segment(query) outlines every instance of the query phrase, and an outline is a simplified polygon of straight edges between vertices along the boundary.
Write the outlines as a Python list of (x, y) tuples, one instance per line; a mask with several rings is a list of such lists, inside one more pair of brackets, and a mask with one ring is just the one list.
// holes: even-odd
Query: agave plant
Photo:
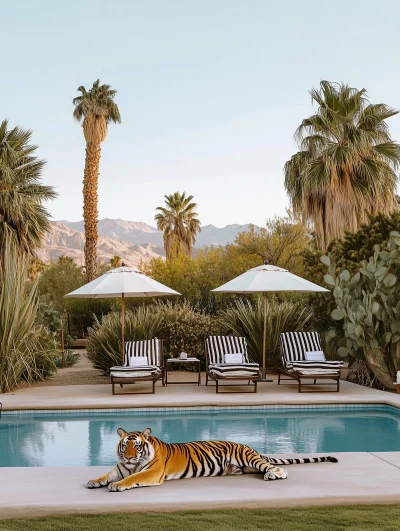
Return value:
[(338, 354), (344, 357), (360, 357), (365, 360), (375, 375), (386, 388), (393, 388), (393, 383), (396, 372), (400, 367), (400, 285), (398, 281), (400, 270), (400, 233), (395, 231), (383, 248), (375, 244), (373, 256), (360, 264), (360, 269), (353, 277), (346, 268), (338, 274), (328, 255), (321, 257), (321, 261), (327, 266), (328, 272), (324, 278), (326, 283), (331, 286), (337, 307), (332, 313), (332, 317), (339, 321), (343, 320), (343, 327), (345, 338), (342, 345), (338, 350)]
[[(95, 368), (101, 370), (103, 374), (108, 375), (110, 367), (122, 364), (121, 355), (121, 351), (122, 347), (121, 342), (122, 331), (121, 326), (121, 316), (119, 312), (113, 312), (102, 317), (101, 322), (96, 316), (93, 327), (89, 329), (89, 336), (87, 346), (87, 353)], [(155, 337), (162, 318), (160, 312), (155, 312), (151, 306), (140, 306), (133, 310), (128, 310), (125, 314), (125, 326), (124, 333), (125, 341), (134, 341), (147, 339)]]
[(25, 280), (28, 276), (29, 258), (21, 256), (14, 244), (6, 242), (0, 270), (0, 392), (7, 392), (22, 379), (29, 381), (40, 379), (47, 373), (55, 368), (53, 355), (56, 347), (55, 341), (43, 328), (36, 325), (36, 318), (38, 309), (37, 288), (37, 282), (34, 282), (27, 291)]
[[(310, 329), (312, 316), (313, 314), (311, 309), (306, 307), (301, 308), (298, 304), (289, 301), (279, 302), (271, 300), (267, 307), (267, 336), (266, 340), (267, 366), (276, 366), (278, 362), (279, 352), (279, 337), (281, 333), (286, 332), (306, 331)], [(233, 305), (222, 314), (222, 319), (224, 324), (233, 334), (246, 338), (250, 360), (261, 363), (262, 359), (263, 345), (264, 307), (261, 297), (254, 303), (240, 299), (235, 301)]]

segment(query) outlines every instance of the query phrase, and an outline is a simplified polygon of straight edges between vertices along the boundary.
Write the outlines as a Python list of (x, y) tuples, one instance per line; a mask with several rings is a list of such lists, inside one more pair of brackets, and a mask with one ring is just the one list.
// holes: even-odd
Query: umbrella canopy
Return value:
[(172, 289), (147, 276), (133, 268), (123, 266), (109, 271), (98, 278), (70, 293), (65, 296), (67, 298), (107, 298), (128, 297), (150, 297), (170, 295), (179, 295), (181, 294)]
[(266, 343), (267, 292), (296, 292), (300, 293), (315, 292), (328, 292), (329, 290), (306, 280), (291, 273), (288, 270), (266, 263), (265, 264), (251, 269), (225, 284), (211, 291), (215, 292), (234, 293), (264, 293), (264, 320), (263, 343), (263, 357), (262, 380), (266, 381)]
[(160, 283), (138, 271), (133, 268), (123, 266), (107, 272), (98, 278), (90, 282), (65, 296), (67, 298), (122, 298), (121, 312), (122, 334), (122, 359), (124, 363), (124, 349), (125, 297), (151, 297), (171, 295), (181, 295), (178, 292)]
[(327, 292), (328, 290), (291, 273), (288, 270), (272, 265), (265, 264), (251, 269), (225, 284), (213, 290), (213, 292), (240, 293), (253, 293), (282, 292), (287, 291), (303, 293), (306, 292)]

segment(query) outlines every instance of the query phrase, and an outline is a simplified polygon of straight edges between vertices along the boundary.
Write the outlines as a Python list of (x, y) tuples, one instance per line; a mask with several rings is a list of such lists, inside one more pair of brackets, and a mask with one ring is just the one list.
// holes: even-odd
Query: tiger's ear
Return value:
[(128, 433), (123, 429), (122, 428), (118, 428), (117, 433), (121, 438), (122, 438), (128, 435)]
[(141, 432), (141, 434), (145, 439), (146, 440), (147, 440), (151, 433), (151, 429), (149, 428), (147, 428)]

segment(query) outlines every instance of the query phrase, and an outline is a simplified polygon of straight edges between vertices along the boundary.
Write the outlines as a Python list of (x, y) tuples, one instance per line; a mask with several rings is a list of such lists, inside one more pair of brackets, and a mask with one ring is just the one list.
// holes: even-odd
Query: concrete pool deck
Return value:
[[(3, 405), (3, 411), (42, 409), (94, 409), (117, 408), (171, 407), (221, 406), (289, 405), (314, 404), (367, 404), (372, 403), (392, 405), (400, 408), (400, 394), (381, 391), (364, 387), (341, 380), (339, 392), (309, 392), (297, 393), (297, 382), (277, 385), (275, 375), (273, 383), (259, 383), (257, 393), (215, 393), (215, 385), (202, 386), (182, 384), (163, 387), (158, 381), (155, 394), (129, 394), (117, 388), (118, 395), (111, 395), (111, 384), (32, 387), (22, 389), (9, 393), (0, 395), (0, 401)], [(126, 389), (147, 391), (150, 387), (148, 382), (127, 387)], [(310, 386), (310, 390), (324, 390), (323, 386)], [(187, 379), (187, 374), (182, 373), (173, 377)]]
[(38, 468), (1, 468), (0, 497), (0, 519), (19, 518), (65, 514), (167, 511), (216, 509), (265, 508), (371, 503), (395, 503), (400, 501), (400, 452), (384, 453), (348, 453), (336, 454), (340, 463), (323, 463), (288, 466), (289, 476), (287, 480), (264, 482), (260, 475), (204, 478), (170, 481), (156, 487), (135, 489), (121, 493), (110, 493), (107, 488), (89, 489), (85, 487), (87, 481), (105, 472), (106, 467)]
[[(371, 453), (338, 453), (339, 463), (324, 463), (289, 466), (289, 479), (282, 481), (263, 482), (262, 477), (257, 475), (193, 479), (167, 482), (160, 487), (137, 489), (120, 493), (112, 493), (105, 489), (88, 490), (85, 486), (87, 481), (105, 472), (108, 468), (98, 467), (0, 468), (0, 519), (64, 514), (159, 511), (230, 508), (263, 508), (370, 503), (400, 503), (400, 452)], [(277, 386), (276, 381), (272, 383), (260, 383), (258, 393), (216, 394), (214, 384), (209, 387), (183, 384), (164, 387), (157, 385), (155, 394), (127, 394), (111, 395), (111, 386), (107, 384), (35, 387), (22, 389), (0, 396), (4, 411), (34, 410), (171, 407), (330, 404), (384, 404), (400, 407), (400, 395), (366, 388), (342, 381), (340, 393), (298, 393), (296, 383)], [(135, 389), (147, 390), (143, 384), (136, 384)], [(183, 372), (175, 378), (188, 378)], [(318, 387), (310, 386), (314, 391)]]

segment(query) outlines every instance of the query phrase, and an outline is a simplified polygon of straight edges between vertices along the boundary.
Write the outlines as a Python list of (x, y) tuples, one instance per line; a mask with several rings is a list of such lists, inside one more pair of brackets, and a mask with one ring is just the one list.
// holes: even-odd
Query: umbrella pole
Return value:
[(267, 308), (268, 301), (267, 300), (267, 293), (265, 292), (263, 293), (264, 297), (264, 316), (263, 337), (263, 357), (262, 364), (261, 377), (260, 381), (267, 382), (271, 382), (274, 380), (270, 379), (267, 379), (266, 370), (266, 340)]
[(122, 335), (122, 365), (124, 365), (125, 359), (125, 352), (124, 345), (125, 341), (124, 338), (125, 318), (125, 306), (124, 293), (122, 293), (122, 298), (121, 315)]

